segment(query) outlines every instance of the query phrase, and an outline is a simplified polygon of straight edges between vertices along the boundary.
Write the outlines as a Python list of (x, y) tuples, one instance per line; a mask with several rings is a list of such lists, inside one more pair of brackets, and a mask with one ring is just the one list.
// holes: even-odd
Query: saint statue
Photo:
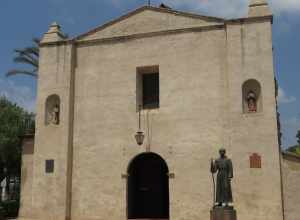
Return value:
[(231, 180), (233, 177), (233, 168), (231, 160), (226, 156), (226, 150), (222, 147), (219, 151), (220, 156), (219, 158), (215, 160), (211, 159), (211, 171), (213, 174), (217, 172), (217, 176), (216, 193), (215, 197), (214, 206), (217, 202), (218, 206), (222, 206), (224, 203), (226, 207), (228, 204), (233, 202), (231, 186)]
[(246, 98), (247, 102), (248, 110), (248, 112), (257, 112), (257, 100), (256, 95), (253, 91), (249, 91), (249, 92)]
[(59, 105), (56, 104), (53, 108), (52, 113), (52, 118), (51, 120), (52, 124), (58, 125), (59, 123), (59, 116), (60, 112)]

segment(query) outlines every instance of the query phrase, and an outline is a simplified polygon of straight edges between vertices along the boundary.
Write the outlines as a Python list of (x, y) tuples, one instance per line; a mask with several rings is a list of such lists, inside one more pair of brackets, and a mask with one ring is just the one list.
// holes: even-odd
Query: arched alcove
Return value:
[(245, 81), (242, 87), (243, 111), (245, 113), (257, 113), (262, 111), (262, 97), (261, 86), (259, 82), (257, 80), (253, 79), (248, 79), (250, 80)]
[(60, 99), (58, 95), (54, 94), (55, 95), (51, 95), (46, 99), (45, 114), (45, 124), (47, 125), (51, 124), (58, 125), (60, 122)]
[(154, 153), (142, 153), (134, 158), (129, 165), (128, 170), (127, 195), (127, 211), (128, 219), (169, 219), (169, 188), (168, 167), (165, 161), (158, 155)]

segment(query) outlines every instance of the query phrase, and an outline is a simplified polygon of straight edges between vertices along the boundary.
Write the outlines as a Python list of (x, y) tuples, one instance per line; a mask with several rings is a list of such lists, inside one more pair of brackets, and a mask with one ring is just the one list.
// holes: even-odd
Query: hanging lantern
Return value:
[(142, 106), (140, 104), (139, 109), (139, 128), (135, 135), (135, 137), (136, 141), (139, 146), (143, 145), (144, 137), (145, 137), (144, 133), (141, 129), (141, 110)]
[(143, 145), (144, 138), (145, 136), (143, 131), (139, 130), (138, 132), (137, 130), (135, 137), (136, 141), (139, 146)]

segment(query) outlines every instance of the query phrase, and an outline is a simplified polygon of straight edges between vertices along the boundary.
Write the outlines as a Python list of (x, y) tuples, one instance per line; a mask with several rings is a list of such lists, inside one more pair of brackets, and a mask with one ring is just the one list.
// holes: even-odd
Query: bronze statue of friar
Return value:
[[(231, 159), (227, 158), (225, 149), (221, 148), (219, 151), (220, 156), (217, 160), (211, 159), (211, 171), (213, 179), (214, 185), (214, 198), (213, 207), (211, 211), (211, 220), (237, 220), (236, 212), (233, 206), (228, 205), (233, 202), (232, 190), (231, 185), (231, 181), (233, 177), (233, 167)], [(214, 174), (217, 173), (217, 178), (216, 185), (215, 187)]]
[(231, 180), (233, 177), (233, 167), (231, 159), (227, 158), (226, 154), (226, 150), (222, 147), (219, 151), (220, 156), (219, 158), (215, 160), (211, 159), (211, 172), (214, 173), (218, 172), (217, 175), (215, 202), (216, 204), (217, 202), (218, 206), (222, 206), (224, 203), (226, 207), (228, 204), (233, 202), (232, 192), (231, 187)]

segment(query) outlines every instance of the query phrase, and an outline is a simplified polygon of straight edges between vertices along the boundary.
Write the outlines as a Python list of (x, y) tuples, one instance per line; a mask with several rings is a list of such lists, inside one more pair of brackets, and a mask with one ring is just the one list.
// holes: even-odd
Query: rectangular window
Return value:
[(143, 82), (143, 107), (146, 108), (158, 108), (159, 106), (159, 74), (157, 73), (153, 73), (149, 74), (143, 74), (142, 78)]
[(45, 172), (48, 173), (53, 173), (54, 171), (54, 160), (46, 160), (45, 163)]
[(149, 67), (144, 67), (138, 68), (137, 75), (137, 102), (138, 106), (141, 105), (143, 109), (150, 109), (159, 108), (159, 75), (158, 66), (153, 66)]

